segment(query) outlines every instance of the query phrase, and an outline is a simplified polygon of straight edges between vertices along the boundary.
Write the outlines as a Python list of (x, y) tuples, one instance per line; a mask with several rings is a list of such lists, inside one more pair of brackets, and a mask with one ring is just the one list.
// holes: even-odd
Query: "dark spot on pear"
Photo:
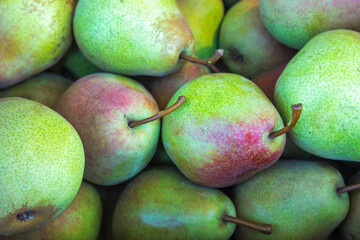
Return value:
[(228, 58), (233, 61), (238, 62), (242, 62), (244, 61), (244, 57), (237, 49), (231, 48), (230, 48), (228, 52)]

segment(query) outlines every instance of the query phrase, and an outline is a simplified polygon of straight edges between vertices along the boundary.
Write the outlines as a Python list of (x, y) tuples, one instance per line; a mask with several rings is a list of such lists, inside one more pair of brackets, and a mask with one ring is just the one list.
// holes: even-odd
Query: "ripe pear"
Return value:
[(275, 37), (281, 42), (288, 46), (296, 49), (300, 49), (312, 38), (318, 34), (329, 30), (340, 29), (348, 29), (360, 31), (360, 1), (356, 0), (335, 1), (321, 0), (294, 0), (290, 1), (286, 0), (259, 0), (259, 6), (262, 20), (267, 28), (271, 33)]
[(70, 122), (78, 132), (83, 142), (85, 151), (86, 160), (84, 178), (93, 183), (101, 185), (115, 185), (127, 180), (134, 176), (144, 169), (151, 159), (155, 152), (160, 132), (160, 122), (156, 121), (132, 128), (128, 125), (130, 121), (142, 119), (155, 115), (160, 111), (154, 99), (148, 91), (141, 85), (135, 81), (129, 78), (109, 73), (95, 73), (87, 76), (78, 80), (66, 90), (56, 103), (55, 110)]
[(285, 143), (285, 135), (270, 139), (269, 134), (273, 131), (283, 128), (283, 123), (279, 114), (273, 105), (261, 90), (251, 81), (238, 75), (229, 73), (217, 73), (204, 75), (185, 84), (177, 91), (168, 104), (173, 104), (179, 96), (186, 96), (186, 101), (179, 109), (163, 118), (162, 125), (162, 138), (165, 149), (177, 167), (192, 181), (201, 185), (213, 187), (225, 187), (233, 185), (245, 180), (259, 171), (272, 165), (282, 154)]
[(235, 239), (250, 240), (256, 240), (260, 239), (275, 240), (283, 239), (300, 240), (325, 239), (342, 221), (346, 217), (349, 207), (349, 200), (348, 193), (338, 194), (336, 190), (344, 185), (344, 181), (339, 171), (327, 164), (309, 161), (289, 160), (280, 160), (272, 166), (262, 171), (245, 182), (238, 185), (233, 188), (232, 198), (239, 218), (247, 219), (249, 221), (263, 221), (273, 225), (273, 231), (271, 235), (264, 235), (250, 229), (238, 226), (234, 234)]
[(179, 9), (185, 18), (194, 36), (195, 43), (194, 54), (196, 57), (203, 58), (208, 58), (212, 56), (217, 48), (218, 44), (218, 30), (219, 30), (221, 21), (224, 15), (224, 6), (222, 0), (177, 0), (177, 2)]
[(193, 54), (194, 42), (193, 35), (185, 19), (179, 10), (175, 0), (135, 0), (127, 1), (109, 0), (105, 1), (99, 0), (80, 0), (77, 5), (74, 17), (74, 33), (76, 41), (80, 49), (84, 56), (104, 71), (127, 75), (139, 75), (162, 76), (167, 75), (178, 70), (185, 64), (185, 60), (178, 59), (181, 53), (191, 56)]
[(0, 147), (0, 201), (0, 235), (9, 235), (32, 230), (49, 222), (63, 211), (71, 203), (78, 191), (83, 177), (84, 167), (84, 152), (82, 143), (79, 136), (73, 127), (62, 117), (57, 113), (44, 105), (27, 99), (26, 98), (0, 98)]
[(96, 240), (99, 234), (102, 216), (102, 206), (100, 197), (95, 187), (88, 183), (83, 181), (76, 196), (69, 206), (58, 216), (49, 223), (39, 229), (21, 234), (18, 234), (6, 237), (0, 237), (0, 240), (54, 240), (52, 239), (61, 240)]
[(222, 59), (231, 72), (239, 74), (250, 79), (254, 78), (261, 74), (271, 70), (281, 65), (286, 63), (297, 53), (292, 49), (282, 44), (272, 36), (266, 28), (261, 19), (258, 4), (258, 0), (242, 0), (232, 7), (226, 14), (221, 26), (219, 38), (219, 47), (225, 50)]
[(131, 180), (118, 199), (115, 210), (112, 227), (114, 239), (122, 239), (126, 240), (135, 239), (159, 240), (164, 239), (169, 240), (176, 239), (193, 240), (204, 239), (229, 239), (235, 229), (235, 224), (226, 222), (221, 219), (225, 215), (236, 216), (234, 206), (230, 199), (219, 190), (200, 186), (191, 182), (187, 179), (174, 167), (156, 167), (143, 172)]
[(0, 89), (13, 85), (47, 69), (53, 65), (63, 56), (70, 46), (72, 41), (72, 23), (75, 6), (77, 1), (73, 0), (63, 1), (54, 1), (40, 0), (36, 1), (20, 0), (2, 1), (0, 3), (0, 68)]
[(360, 51), (360, 33), (349, 30), (332, 30), (318, 35), (309, 41), (289, 63), (278, 80), (275, 89), (275, 104), (285, 122), (290, 119), (290, 104), (299, 102), (303, 104), (302, 116), (294, 128), (289, 132), (292, 140), (300, 147), (308, 152), (321, 157), (330, 159), (360, 161), (360, 123), (358, 113), (360, 109), (360, 80), (359, 73), (360, 65), (359, 61)]
[(61, 95), (73, 82), (59, 75), (51, 73), (40, 73), (40, 74), (25, 80), (15, 85), (5, 89), (0, 90), (0, 98), (5, 97), (20, 97), (32, 100), (43, 104), (51, 108), (52, 108), (57, 100)]
[[(359, 226), (360, 218), (360, 190), (356, 190), (354, 191), (349, 193), (350, 201), (350, 207), (349, 212), (347, 216), (340, 226), (339, 231), (343, 240), (359, 240), (360, 238), (360, 230)], [(353, 176), (350, 182), (350, 184), (360, 184), (360, 172), (359, 172)]]

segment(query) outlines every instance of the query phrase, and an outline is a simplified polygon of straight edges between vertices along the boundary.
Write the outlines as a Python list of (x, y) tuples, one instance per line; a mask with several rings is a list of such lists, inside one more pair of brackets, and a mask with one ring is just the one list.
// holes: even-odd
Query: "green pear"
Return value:
[(123, 191), (118, 200), (115, 208), (113, 222), (112, 226), (114, 239), (148, 239), (160, 240), (162, 239), (171, 240), (176, 239), (193, 240), (205, 239), (209, 240), (214, 239), (229, 239), (235, 229), (235, 224), (226, 222), (221, 219), (225, 215), (236, 216), (234, 206), (230, 199), (219, 190), (200, 186), (191, 182), (182, 175), (179, 171), (172, 167), (157, 167), (143, 172), (132, 180)]
[[(350, 207), (349, 212), (346, 218), (342, 223), (339, 228), (339, 231), (343, 240), (359, 240), (360, 238), (360, 230), (359, 226), (360, 220), (360, 189), (349, 193), (350, 201)], [(360, 184), (360, 172), (359, 172), (355, 175), (354, 175), (350, 182), (350, 184)]]
[(269, 240), (302, 240), (325, 239), (342, 221), (347, 216), (349, 205), (349, 198), (347, 193), (338, 194), (336, 190), (344, 185), (343, 179), (339, 171), (327, 164), (309, 161), (289, 160), (280, 160), (272, 166), (259, 173), (245, 182), (238, 185), (233, 188), (232, 198), (235, 205), (238, 217), (251, 221), (261, 221), (266, 222), (272, 225), (273, 230), (271, 235), (264, 235), (250, 229), (238, 226), (234, 234), (235, 239), (250, 240), (266, 239)]
[(15, 85), (5, 89), (0, 90), (0, 98), (7, 97), (20, 97), (32, 100), (43, 104), (51, 108), (52, 108), (57, 100), (63, 93), (73, 82), (59, 75), (51, 73), (40, 73), (40, 74), (25, 80)]
[(222, 59), (231, 72), (239, 74), (250, 79), (254, 78), (261, 74), (280, 66), (286, 63), (295, 55), (296, 51), (282, 44), (272, 36), (266, 28), (260, 17), (259, 6), (258, 0), (242, 0), (232, 7), (226, 14), (220, 29), (219, 42), (219, 47), (225, 50)]
[(302, 115), (296, 126), (290, 132), (290, 136), (294, 143), (309, 153), (325, 158), (331, 159), (360, 161), (360, 123), (358, 114), (360, 110), (360, 79), (359, 75), (360, 63), (360, 33), (349, 30), (332, 30), (318, 35), (309, 41), (289, 63), (278, 80), (275, 89), (275, 104), (285, 122), (291, 118), (289, 104), (300, 102), (304, 105)]
[(348, 29), (360, 31), (360, 1), (356, 0), (344, 0), (340, 1), (318, 0), (259, 0), (259, 6), (262, 20), (267, 28), (278, 40), (286, 45), (296, 49), (300, 49), (313, 37), (322, 32), (337, 29)]
[(64, 57), (62, 61), (65, 68), (73, 75), (75, 79), (79, 79), (85, 76), (95, 73), (101, 72), (102, 71), (91, 62), (87, 59), (85, 57), (81, 52), (77, 46), (75, 42)]
[(79, 190), (76, 196), (69, 206), (58, 216), (49, 223), (37, 230), (5, 237), (0, 237), (0, 240), (74, 240), (96, 240), (99, 234), (102, 216), (102, 208), (100, 196), (95, 187), (86, 182), (82, 182)]
[(20, 0), (14, 0), (12, 1), (0, 1), (0, 8), (0, 89), (13, 85), (47, 69), (53, 65), (63, 56), (70, 46), (72, 41), (72, 23), (75, 6), (77, 1), (73, 0), (63, 1), (56, 1), (40, 0), (36, 1)]
[(218, 32), (220, 25), (222, 19), (224, 14), (224, 6), (222, 0), (177, 0), (178, 7), (185, 18), (194, 36), (195, 42), (194, 55), (200, 58), (208, 58), (212, 56), (217, 48), (218, 44)]
[(162, 139), (166, 151), (177, 167), (192, 181), (198, 184), (211, 187), (225, 187), (233, 185), (245, 180), (263, 169), (268, 167), (278, 160), (283, 151), (285, 143), (285, 135), (274, 138), (269, 137), (270, 133), (283, 128), (283, 121), (274, 106), (260, 89), (251, 81), (239, 75), (229, 73), (205, 74), (185, 84), (175, 93), (168, 105), (172, 105), (180, 95), (187, 99), (180, 108), (162, 119)]
[(179, 56), (183, 53), (189, 56), (193, 55), (194, 41), (193, 35), (186, 21), (178, 8), (175, 0), (133, 0), (129, 1), (109, 0), (105, 1), (101, 0), (80, 0), (77, 5), (74, 17), (74, 33), (76, 41), (80, 49), (84, 56), (104, 71), (127, 75), (139, 75), (162, 76), (167, 75), (178, 70), (185, 64), (185, 60), (179, 60)]
[(0, 147), (0, 235), (9, 235), (32, 230), (49, 222), (67, 208), (80, 188), (83, 176), (85, 160), (83, 146), (79, 136), (73, 127), (62, 117), (57, 113), (44, 105), (27, 99), (26, 98), (0, 98)]

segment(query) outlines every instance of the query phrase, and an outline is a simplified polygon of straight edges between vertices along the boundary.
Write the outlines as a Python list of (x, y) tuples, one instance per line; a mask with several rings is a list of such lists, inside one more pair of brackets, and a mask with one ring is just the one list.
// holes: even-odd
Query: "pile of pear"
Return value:
[(75, 0), (36, 1), (0, 1), (0, 240), (38, 239), (91, 240), (143, 239), (266, 240), (360, 239), (360, 30), (360, 2), (356, 0), (337, 1), (315, 0)]

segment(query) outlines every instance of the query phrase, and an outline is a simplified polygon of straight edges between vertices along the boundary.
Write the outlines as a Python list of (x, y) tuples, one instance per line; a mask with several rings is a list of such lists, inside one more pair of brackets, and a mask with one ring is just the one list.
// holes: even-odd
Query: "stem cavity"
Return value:
[(291, 110), (292, 108), (292, 118), (290, 124), (279, 130), (275, 131), (271, 133), (270, 133), (269, 137), (270, 139), (274, 139), (274, 138), (284, 134), (290, 131), (296, 124), (300, 117), (302, 110), (302, 104), (300, 103), (298, 104), (292, 105)]
[(352, 185), (341, 187), (336, 190), (339, 195), (343, 193), (353, 191), (359, 189), (360, 189), (360, 184), (354, 184)]
[(184, 103), (186, 99), (184, 96), (179, 96), (178, 100), (173, 105), (166, 109), (162, 111), (151, 117), (141, 120), (135, 121), (131, 121), (128, 123), (129, 127), (133, 128), (140, 125), (153, 121), (157, 120), (167, 115), (181, 107)]
[(28, 218), (30, 220), (34, 219), (34, 216), (35, 212), (33, 211), (27, 211), (17, 214), (17, 219), (19, 219), (21, 221), (27, 222)]
[(272, 225), (268, 224), (258, 224), (250, 222), (226, 215), (225, 214), (222, 218), (223, 221), (228, 222), (229, 222), (245, 226), (262, 233), (267, 234), (271, 234), (272, 232)]
[(223, 56), (224, 52), (224, 50), (222, 49), (217, 49), (212, 57), (205, 59), (201, 59), (186, 55), (183, 51), (180, 55), (180, 59), (181, 58), (188, 61), (195, 63), (204, 64), (212, 64), (216, 62)]

